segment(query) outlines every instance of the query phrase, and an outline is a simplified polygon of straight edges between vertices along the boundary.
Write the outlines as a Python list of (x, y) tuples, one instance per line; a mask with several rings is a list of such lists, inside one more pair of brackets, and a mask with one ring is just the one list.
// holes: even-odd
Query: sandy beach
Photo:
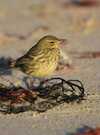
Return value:
[(70, 104), (65, 103), (45, 112), (40, 114), (36, 112), (31, 111), (17, 114), (9, 114), (5, 115), (0, 112), (0, 135), (61, 135), (66, 135), (70, 132), (76, 131), (76, 128), (82, 127), (85, 125), (89, 126), (94, 127), (100, 126), (100, 73), (99, 75), (100, 69), (100, 6), (84, 7), (80, 7), (69, 3), (68, 0), (7, 0), (0, 0), (0, 59), (3, 57), (7, 58), (10, 57), (16, 59), (21, 56), (41, 38), (45, 35), (54, 35), (58, 37), (65, 38), (68, 40), (69, 44), (64, 47), (65, 52), (70, 56), (72, 60), (72, 64), (74, 68), (70, 71), (67, 71), (61, 75), (59, 75), (67, 80), (72, 79), (78, 79), (82, 81), (84, 85), (85, 89), (86, 96), (86, 100), (84, 100), (79, 104), (76, 103)]

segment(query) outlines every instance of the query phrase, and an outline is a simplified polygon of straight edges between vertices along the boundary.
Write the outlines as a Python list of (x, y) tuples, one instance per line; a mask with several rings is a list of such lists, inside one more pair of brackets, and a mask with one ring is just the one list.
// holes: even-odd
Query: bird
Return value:
[(36, 77), (39, 78), (44, 78), (53, 74), (53, 73), (56, 69), (58, 65), (60, 58), (60, 47), (62, 43), (63, 45), (66, 41), (66, 39), (57, 38), (57, 37), (50, 35), (48, 35), (43, 37), (30, 49), (29, 50), (25, 55), (19, 58), (11, 63), (11, 67), (14, 67), (19, 69), (26, 74), (30, 76)]

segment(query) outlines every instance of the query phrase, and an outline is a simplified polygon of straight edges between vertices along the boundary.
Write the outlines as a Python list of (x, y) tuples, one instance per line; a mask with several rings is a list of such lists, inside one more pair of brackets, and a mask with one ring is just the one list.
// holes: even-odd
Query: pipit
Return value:
[[(57, 71), (56, 74), (60, 74), (59, 73), (60, 70), (56, 70), (59, 64), (59, 62), (60, 62), (64, 63), (61, 65), (65, 65), (64, 69), (67, 70), (68, 70), (68, 68), (66, 69), (66, 64), (69, 65), (71, 64), (71, 61), (67, 54), (62, 51), (61, 47), (65, 45), (67, 42), (67, 40), (65, 39), (61, 39), (54, 36), (48, 35), (49, 36), (45, 36), (38, 41), (25, 55), (12, 62), (11, 63), (11, 67), (16, 68), (24, 73), (29, 76), (23, 78), (24, 81), (27, 88), (30, 88), (30, 85), (32, 89), (32, 87), (33, 81), (34, 83), (34, 85), (38, 86), (41, 80), (43, 81), (45, 79), (51, 76), (54, 72), (55, 71)], [(60, 69), (59, 67), (58, 69)]]
[(54, 36), (46, 36), (42, 38), (37, 42), (37, 44), (32, 47), (25, 55), (19, 58), (15, 61), (13, 62), (12, 66), (18, 68), (19, 68), (25, 73), (31, 76), (35, 77), (42, 78), (46, 77), (50, 75), (54, 72), (57, 67), (60, 57), (60, 45), (64, 43), (65, 41), (65, 39), (60, 39)]

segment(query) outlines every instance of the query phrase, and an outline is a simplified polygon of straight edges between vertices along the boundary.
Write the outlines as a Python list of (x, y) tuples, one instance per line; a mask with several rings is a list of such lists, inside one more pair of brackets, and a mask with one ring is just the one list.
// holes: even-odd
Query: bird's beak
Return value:
[(60, 47), (63, 47), (68, 44), (68, 43), (67, 39), (61, 39), (59, 40), (60, 42)]

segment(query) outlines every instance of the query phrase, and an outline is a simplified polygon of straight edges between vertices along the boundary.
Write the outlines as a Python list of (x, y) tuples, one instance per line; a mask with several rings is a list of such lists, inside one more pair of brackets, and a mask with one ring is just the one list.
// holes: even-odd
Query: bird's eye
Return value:
[(50, 43), (54, 43), (52, 40)]

